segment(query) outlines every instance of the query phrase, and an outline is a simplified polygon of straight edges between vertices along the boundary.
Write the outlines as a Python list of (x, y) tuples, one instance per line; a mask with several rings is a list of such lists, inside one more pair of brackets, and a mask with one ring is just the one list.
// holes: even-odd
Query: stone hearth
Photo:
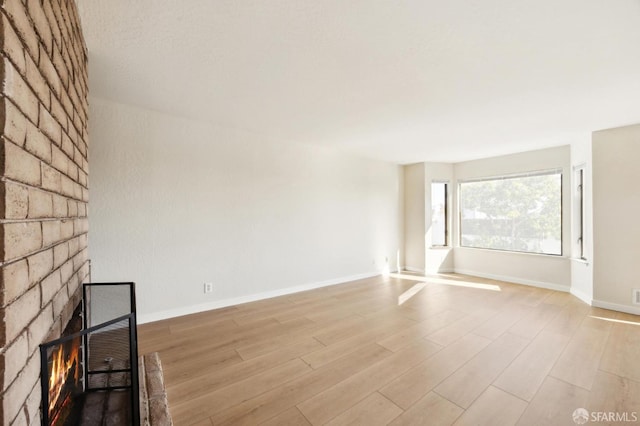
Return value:
[(171, 426), (173, 423), (169, 412), (168, 403), (164, 382), (162, 368), (159, 355), (156, 351), (139, 357), (140, 391), (140, 410), (141, 426)]

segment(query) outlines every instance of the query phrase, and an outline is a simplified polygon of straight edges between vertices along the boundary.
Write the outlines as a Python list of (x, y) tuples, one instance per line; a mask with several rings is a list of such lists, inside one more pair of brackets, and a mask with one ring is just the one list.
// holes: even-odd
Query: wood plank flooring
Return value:
[(576, 408), (640, 415), (640, 317), (596, 308), (592, 308), (566, 293), (453, 274), (423, 277), (412, 274), (392, 274), (187, 316), (141, 325), (138, 332), (140, 354), (158, 351), (162, 360), (171, 414), (176, 425), (397, 425), (557, 425), (573, 424), (572, 415)]

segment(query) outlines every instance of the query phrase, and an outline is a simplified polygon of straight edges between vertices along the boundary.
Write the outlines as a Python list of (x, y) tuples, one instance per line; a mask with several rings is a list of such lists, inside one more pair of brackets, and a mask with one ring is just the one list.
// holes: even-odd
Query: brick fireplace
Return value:
[(0, 97), (0, 258), (1, 265), (0, 300), (0, 341), (2, 348), (0, 352), (0, 425), (34, 425), (40, 423), (40, 360), (38, 345), (60, 335), (80, 300), (80, 284), (89, 277), (88, 242), (88, 95), (87, 53), (74, 0), (0, 0), (0, 79), (2, 83)]

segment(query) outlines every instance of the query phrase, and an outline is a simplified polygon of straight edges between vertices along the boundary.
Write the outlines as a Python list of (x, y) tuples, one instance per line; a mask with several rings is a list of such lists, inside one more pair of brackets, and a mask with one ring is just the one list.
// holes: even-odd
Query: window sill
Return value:
[(456, 248), (473, 251), (480, 251), (490, 253), (495, 253), (500, 255), (504, 254), (511, 255), (530, 256), (537, 257), (542, 257), (552, 259), (569, 260), (570, 257), (559, 254), (536, 253), (532, 252), (518, 251), (505, 250), (499, 249), (494, 249), (475, 247), (458, 246)]
[(572, 258), (574, 257), (570, 258), (573, 262), (584, 264), (586, 266), (590, 265), (590, 261), (589, 263), (588, 259), (578, 258)]

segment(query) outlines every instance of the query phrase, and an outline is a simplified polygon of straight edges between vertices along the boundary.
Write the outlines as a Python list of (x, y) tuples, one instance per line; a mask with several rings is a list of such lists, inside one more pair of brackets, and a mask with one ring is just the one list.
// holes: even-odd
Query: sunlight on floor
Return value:
[(501, 288), (497, 285), (477, 283), (468, 281), (456, 280), (452, 280), (443, 278), (435, 277), (428, 277), (403, 274), (392, 273), (387, 276), (394, 278), (402, 279), (432, 283), (437, 284), (447, 285), (486, 290), (495, 291), (501, 291)]
[(591, 318), (598, 319), (605, 321), (618, 323), (627, 324), (633, 325), (640, 326), (640, 323), (636, 322), (621, 320), (603, 317), (595, 316), (590, 316)]
[(408, 300), (419, 292), (426, 287), (426, 283), (417, 283), (398, 297), (398, 304), (399, 306), (403, 304)]

